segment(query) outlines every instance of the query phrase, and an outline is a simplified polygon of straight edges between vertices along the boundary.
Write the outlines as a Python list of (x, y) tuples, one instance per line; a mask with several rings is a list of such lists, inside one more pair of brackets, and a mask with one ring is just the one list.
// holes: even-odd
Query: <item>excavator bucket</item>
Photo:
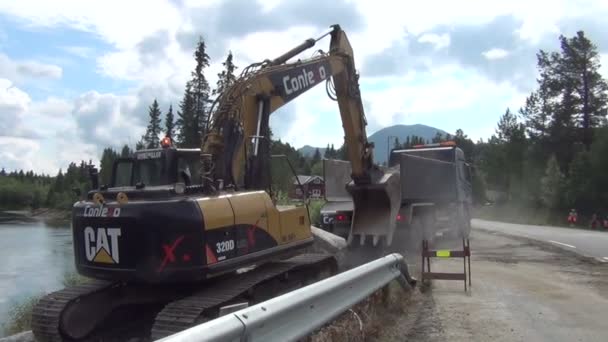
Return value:
[(376, 246), (381, 240), (386, 247), (391, 245), (396, 225), (396, 218), (398, 214), (401, 202), (401, 192), (399, 170), (387, 170), (380, 177), (375, 177), (377, 181), (364, 185), (356, 185), (352, 181), (348, 184), (347, 189), (353, 199), (354, 209), (351, 225), (351, 230), (348, 240), (349, 244), (358, 244), (363, 245), (368, 244), (371, 239), (371, 245)]
[(376, 181), (366, 185), (356, 185), (351, 179), (352, 172), (350, 162), (346, 161), (324, 159), (325, 197), (328, 203), (338, 203), (353, 202), (353, 210), (350, 233), (348, 238), (349, 244), (363, 244), (367, 243), (377, 245), (382, 239), (386, 245), (391, 245), (396, 224), (396, 218), (400, 207), (401, 191), (399, 173), (398, 169), (384, 171), (384, 173), (375, 175)]

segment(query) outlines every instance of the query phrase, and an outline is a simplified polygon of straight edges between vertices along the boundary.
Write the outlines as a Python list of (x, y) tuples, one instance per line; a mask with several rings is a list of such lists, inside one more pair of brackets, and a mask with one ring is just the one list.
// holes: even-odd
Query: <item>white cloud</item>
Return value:
[(477, 131), (484, 124), (494, 124), (507, 106), (512, 106), (514, 99), (521, 99), (522, 94), (513, 86), (506, 83), (497, 84), (472, 70), (462, 68), (456, 65), (447, 65), (433, 69), (429, 74), (418, 74), (411, 76), (409, 82), (404, 82), (400, 77), (386, 78), (383, 84), (366, 89), (365, 98), (369, 103), (368, 120), (377, 126), (382, 127), (399, 123), (406, 124), (425, 123), (452, 132), (459, 128), (464, 128), (467, 133), (476, 138), (484, 135)]
[(64, 46), (63, 49), (70, 54), (82, 58), (91, 58), (94, 54), (95, 53), (95, 49), (91, 47), (83, 46)]
[(0, 136), (18, 136), (23, 134), (22, 123), (24, 115), (28, 109), (31, 102), (31, 99), (27, 93), (13, 85), (11, 81), (0, 77)]
[(8, 118), (21, 115), (27, 108), (31, 100), (28, 94), (13, 85), (11, 81), (4, 78), (0, 78), (0, 111), (3, 115), (3, 121), (10, 121)]
[(72, 161), (93, 159), (96, 163), (103, 148), (109, 146), (117, 148), (130, 141), (132, 145), (140, 138), (144, 128), (140, 123), (141, 116), (134, 115), (138, 104), (137, 96), (133, 95), (118, 96), (111, 94), (102, 94), (92, 91), (83, 94), (72, 100), (50, 97), (42, 101), (33, 101), (26, 92), (14, 86), (9, 80), (0, 79), (0, 166), (9, 170), (20, 169), (33, 169), (51, 174), (55, 174), (59, 168), (65, 168)]
[(483, 52), (482, 54), (486, 59), (490, 60), (501, 59), (506, 57), (510, 54), (509, 53), (508, 51), (500, 48), (493, 48), (491, 49)]
[(16, 61), (8, 57), (7, 55), (0, 53), (0, 77), (7, 78), (14, 82), (21, 82), (28, 79), (38, 79), (42, 78), (57, 79), (61, 78), (62, 74), (62, 70), (61, 67), (55, 65), (42, 63), (36, 61), (30, 60)]
[(131, 115), (136, 107), (137, 103), (137, 98), (131, 95), (125, 96), (118, 96), (111, 94), (101, 94), (95, 91), (90, 91), (80, 96), (75, 100), (72, 115), (78, 126), (79, 134), (84, 142), (94, 144), (101, 147), (110, 146), (119, 146), (130, 139), (138, 139), (144, 129), (139, 123), (137, 118)]
[(144, 0), (122, 1), (118, 0), (98, 1), (61, 0), (53, 1), (21, 0), (17, 1), (6, 1), (0, 2), (0, 11), (10, 15), (24, 19), (32, 26), (47, 27), (66, 26), (98, 34), (105, 40), (119, 48), (129, 47), (140, 41), (143, 37), (160, 29), (179, 26), (180, 16), (176, 7), (172, 5), (170, 1), (162, 0)]
[(419, 37), (418, 42), (425, 43), (430, 43), (434, 45), (435, 49), (439, 50), (440, 49), (448, 47), (450, 44), (450, 38), (449, 34), (445, 34), (437, 35), (438, 34), (425, 33)]
[[(43, 101), (33, 101), (20, 83), (33, 78), (61, 79), (64, 70), (55, 65), (38, 63), (30, 59), (16, 61), (0, 53), (0, 92), (0, 116), (13, 115), (18, 118), (10, 127), (21, 127), (26, 120), (38, 135), (37, 140), (19, 140), (18, 144), (52, 157), (45, 167), (65, 167), (70, 160), (98, 158), (101, 149), (108, 144), (118, 146), (127, 142), (134, 144), (143, 132), (148, 104), (157, 97), (164, 112), (169, 101), (176, 107), (194, 64), (191, 47), (200, 33), (206, 38), (213, 63), (206, 74), (212, 86), (221, 67), (221, 60), (231, 48), (240, 71), (250, 63), (278, 56), (304, 40), (325, 31), (324, 18), (340, 18), (343, 7), (326, 7), (336, 13), (325, 13), (322, 20), (307, 18), (317, 13), (300, 13), (307, 19), (291, 23), (292, 16), (278, 17), (275, 23), (254, 21), (258, 14), (268, 14), (288, 4), (287, 0), (260, 1), (250, 6), (260, 11), (227, 23), (231, 27), (221, 27), (220, 9), (241, 4), (236, 0), (227, 2), (215, 0), (156, 0), (85, 2), (74, 0), (41, 1), (21, 0), (0, 2), (0, 14), (18, 18), (17, 23), (47, 30), (69, 28), (87, 32), (109, 44), (110, 49), (102, 51), (88, 45), (61, 47), (70, 55), (86, 58), (96, 56), (97, 72), (117, 85), (128, 84), (129, 90), (118, 93), (104, 93), (94, 90), (66, 99), (49, 91)], [(560, 31), (559, 23), (566, 18), (583, 18), (608, 14), (608, 2), (575, 0), (541, 1), (518, 0), (498, 2), (475, 0), (460, 2), (435, 0), (425, 1), (361, 1), (348, 1), (346, 8), (356, 8), (364, 20), (363, 26), (352, 29), (341, 19), (354, 49), (357, 66), (362, 72), (361, 85), (370, 130), (394, 123), (428, 123), (452, 131), (460, 124), (470, 136), (485, 136), (506, 106), (516, 107), (525, 95), (501, 78), (490, 78), (479, 71), (485, 67), (503, 69), (506, 63), (521, 57), (515, 47), (499, 43), (475, 46), (478, 42), (470, 39), (472, 58), (467, 54), (461, 59), (432, 59), (425, 49), (417, 55), (407, 52), (414, 43), (447, 56), (455, 55), (455, 50), (467, 50), (469, 43), (445, 28), (460, 27), (469, 32), (502, 16), (512, 19), (500, 40), (515, 36), (518, 43), (536, 49), (536, 44), (549, 34), (553, 37)], [(273, 122), (282, 128), (274, 132), (297, 146), (307, 144), (320, 145), (341, 143), (343, 134), (339, 119), (337, 104), (327, 99), (324, 86), (319, 86), (273, 115)], [(404, 66), (398, 72), (370, 73), (362, 66), (374, 56), (396, 45), (397, 49), (386, 61)], [(608, 54), (602, 56), (604, 75), (608, 75)], [(328, 50), (328, 40), (322, 40), (314, 49)], [(30, 158), (9, 152), (8, 160)], [(480, 64), (477, 70), (462, 60)], [(313, 54), (311, 49), (300, 57), (305, 58)], [(242, 28), (255, 28), (250, 32)]]
[(0, 136), (0, 168), (4, 168), (8, 170), (17, 170), (21, 169), (26, 170), (42, 170), (47, 169), (41, 164), (39, 151), (40, 149), (40, 144), (35, 141), (30, 139), (11, 137), (6, 137)]

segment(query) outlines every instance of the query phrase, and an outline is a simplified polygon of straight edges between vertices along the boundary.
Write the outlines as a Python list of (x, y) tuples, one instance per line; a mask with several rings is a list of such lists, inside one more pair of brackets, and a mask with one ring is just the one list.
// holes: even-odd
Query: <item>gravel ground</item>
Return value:
[[(428, 286), (417, 289), (403, 303), (403, 314), (384, 317), (385, 321), (379, 334), (365, 339), (369, 341), (529, 341), (608, 341), (608, 264), (595, 261), (553, 246), (522, 238), (514, 238), (492, 232), (474, 230), (471, 239), (473, 288), (465, 293), (461, 281), (434, 281)], [(450, 272), (462, 270), (462, 259), (433, 261), (433, 270)]]

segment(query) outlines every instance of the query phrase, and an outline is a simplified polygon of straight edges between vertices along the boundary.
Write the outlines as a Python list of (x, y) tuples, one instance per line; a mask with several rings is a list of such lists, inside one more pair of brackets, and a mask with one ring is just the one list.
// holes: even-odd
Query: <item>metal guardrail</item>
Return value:
[(292, 341), (303, 337), (330, 321), (394, 279), (398, 279), (402, 286), (413, 286), (416, 281), (409, 276), (403, 257), (399, 254), (394, 253), (342, 273), (261, 303), (218, 318), (159, 340), (163, 342), (236, 341)]

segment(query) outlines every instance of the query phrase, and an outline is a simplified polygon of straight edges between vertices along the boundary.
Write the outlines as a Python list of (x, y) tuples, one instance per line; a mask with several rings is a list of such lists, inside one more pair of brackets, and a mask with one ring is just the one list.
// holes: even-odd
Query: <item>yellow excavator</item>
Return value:
[[(132, 337), (160, 338), (221, 314), (233, 306), (258, 302), (336, 272), (336, 261), (333, 255), (307, 253), (305, 249), (314, 242), (307, 206), (278, 207), (271, 197), (269, 115), (280, 107), (315, 86), (326, 81), (329, 96), (338, 101), (352, 173), (352, 182), (346, 186), (354, 201), (354, 214), (349, 241), (352, 246), (380, 249), (391, 244), (400, 201), (399, 174), (385, 172), (373, 163), (373, 145), (367, 141), (366, 124), (352, 49), (345, 34), (337, 24), (331, 31), (316, 39), (310, 39), (277, 58), (250, 65), (214, 104), (200, 150), (176, 148), (169, 137), (164, 138), (159, 149), (136, 151), (131, 157), (118, 159), (114, 165), (110, 184), (99, 184), (96, 169), (91, 169), (92, 192), (73, 206), (72, 223), (76, 267), (78, 272), (95, 281), (66, 288), (43, 297), (34, 308), (32, 318), (33, 333), (39, 341), (81, 340), (125, 340)], [(332, 36), (329, 52), (318, 51), (314, 57), (294, 62), (288, 61), (328, 35)]]

